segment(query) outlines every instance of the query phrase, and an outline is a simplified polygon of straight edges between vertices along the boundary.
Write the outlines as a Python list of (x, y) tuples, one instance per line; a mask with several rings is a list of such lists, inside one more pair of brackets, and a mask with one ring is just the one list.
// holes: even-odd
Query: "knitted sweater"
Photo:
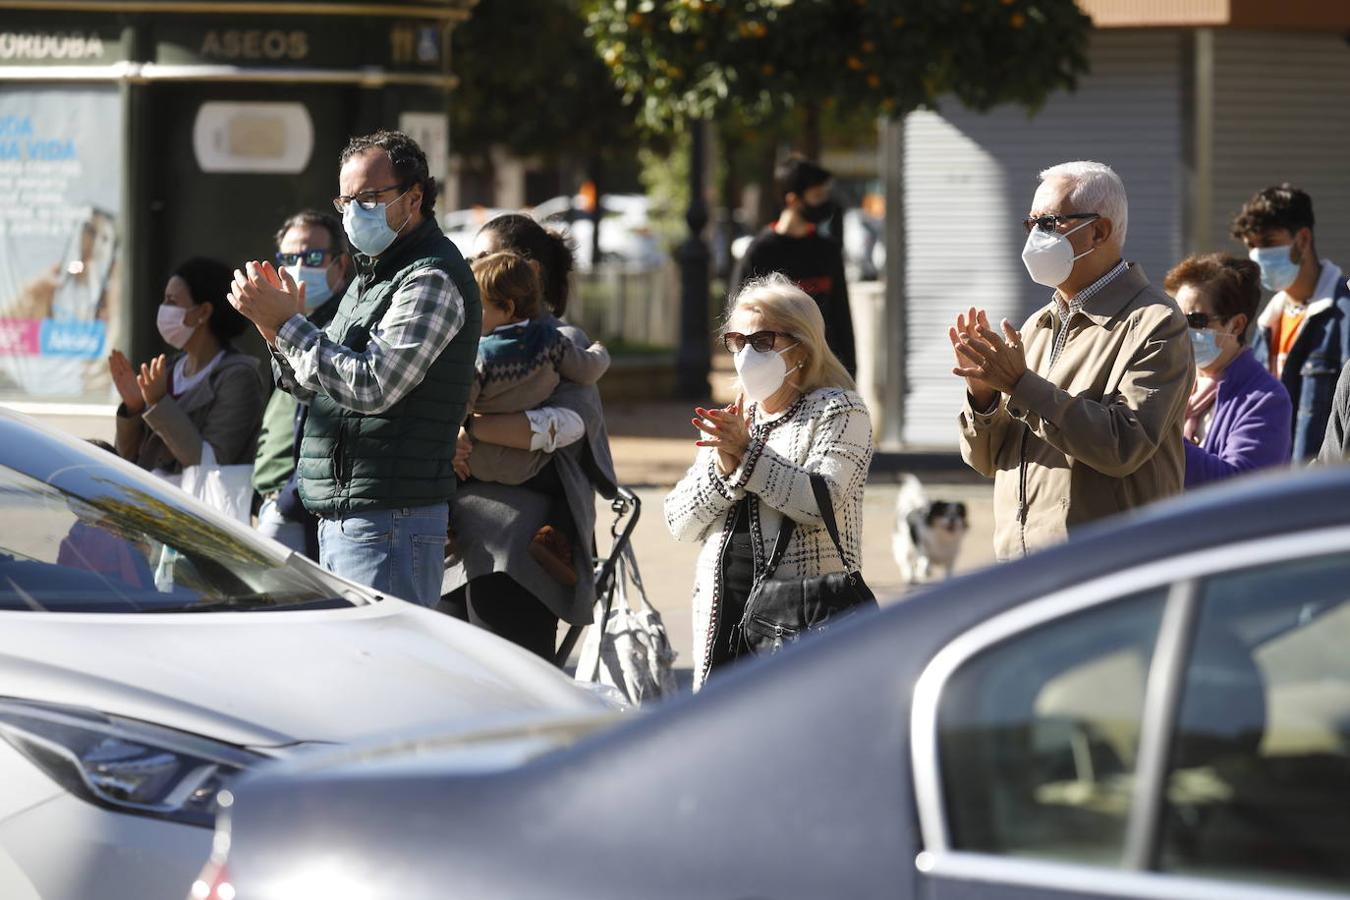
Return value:
[[(609, 367), (609, 352), (597, 341), (585, 348), (569, 339), (560, 329), (558, 320), (549, 317), (501, 326), (480, 339), (474, 385), (470, 393), (470, 412), (489, 414), (522, 412), (544, 405), (564, 378), (579, 385), (594, 385)], [(514, 485), (523, 484), (539, 472), (549, 459), (538, 453), (478, 442), (469, 459), (470, 474), (478, 480)]]
[[(737, 502), (748, 497), (759, 504), (760, 535), (752, 535), (756, 548), (756, 568), (764, 565), (759, 548), (771, 548), (786, 514), (798, 523), (774, 578), (808, 577), (860, 568), (863, 491), (873, 451), (870, 415), (858, 394), (838, 388), (821, 388), (807, 395), (781, 414), (757, 418), (742, 465), (728, 476), (719, 475), (714, 448), (701, 448), (693, 465), (665, 500), (665, 520), (675, 540), (705, 542), (698, 559), (693, 595), (694, 661), (695, 686), (700, 687), (707, 673), (708, 645), (718, 611), (722, 562)], [(821, 518), (810, 484), (810, 473), (822, 475), (828, 485), (847, 560), (841, 561)]]
[(610, 360), (608, 351), (597, 342), (584, 349), (572, 343), (550, 321), (531, 320), (498, 327), (480, 339), (476, 367), (476, 377), (470, 399), (470, 409), (476, 413), (490, 414), (523, 412), (543, 404), (563, 378), (584, 385), (595, 384), (608, 368)]

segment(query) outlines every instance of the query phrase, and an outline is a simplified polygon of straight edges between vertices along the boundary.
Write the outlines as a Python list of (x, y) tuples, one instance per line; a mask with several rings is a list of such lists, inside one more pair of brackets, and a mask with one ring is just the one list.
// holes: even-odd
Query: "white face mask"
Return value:
[(1022, 259), (1032, 280), (1046, 287), (1056, 288), (1070, 277), (1075, 261), (1092, 252), (1095, 247), (1075, 256), (1067, 235), (1089, 225), (1089, 220), (1063, 233), (1057, 231), (1047, 232), (1035, 227), (1028, 235), (1022, 254)]
[(185, 316), (189, 310), (180, 306), (165, 303), (160, 305), (157, 314), (157, 328), (162, 338), (173, 348), (181, 350), (193, 335), (198, 326), (187, 326), (184, 321)]
[(747, 398), (756, 403), (762, 403), (781, 388), (789, 370), (781, 355), (796, 346), (795, 344), (780, 351), (772, 350), (761, 352), (746, 344), (734, 357), (734, 364), (742, 387)]

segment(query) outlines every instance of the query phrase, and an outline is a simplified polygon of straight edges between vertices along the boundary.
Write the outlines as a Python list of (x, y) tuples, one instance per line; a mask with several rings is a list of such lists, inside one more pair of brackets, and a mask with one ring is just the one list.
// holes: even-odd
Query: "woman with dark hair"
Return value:
[(233, 276), (229, 267), (215, 260), (195, 257), (181, 264), (168, 279), (156, 323), (162, 339), (178, 352), (172, 358), (161, 354), (134, 370), (123, 353), (114, 349), (109, 358), (110, 375), (123, 401), (116, 412), (116, 450), (122, 457), (167, 477), (180, 475), (184, 467), (201, 463), (204, 445), (209, 445), (217, 465), (252, 463), (267, 391), (260, 363), (250, 355), (236, 350), (231, 343), (249, 324), (227, 300)]
[[(613, 499), (617, 488), (598, 388), (563, 380), (549, 398), (548, 405), (525, 412), (470, 417), (457, 463), (466, 464), (477, 445), (492, 444), (492, 456), (519, 455), (522, 469), (530, 456), (551, 458), (569, 516), (550, 512), (565, 505), (551, 503), (550, 495), (529, 487), (472, 480), (462, 484), (450, 509), (455, 548), (446, 571), (442, 609), (481, 626), (550, 660), (554, 656), (558, 622), (589, 623), (595, 598), (592, 553), (596, 493)], [(565, 237), (547, 230), (526, 215), (507, 214), (489, 221), (477, 235), (475, 253), (514, 251), (537, 266), (548, 311), (539, 320), (560, 330), (572, 343), (584, 348), (591, 342), (582, 330), (557, 319), (565, 312), (574, 255)], [(552, 559), (560, 552), (571, 560), (571, 578), (560, 578)]]
[(1218, 253), (1186, 258), (1167, 274), (1164, 284), (1187, 317), (1197, 375), (1187, 406), (1183, 432), (1185, 439), (1185, 488), (1190, 488), (1260, 468), (1289, 463), (1291, 452), (1292, 403), (1285, 387), (1258, 360), (1247, 345), (1247, 334), (1260, 302), (1260, 270), (1256, 262)]

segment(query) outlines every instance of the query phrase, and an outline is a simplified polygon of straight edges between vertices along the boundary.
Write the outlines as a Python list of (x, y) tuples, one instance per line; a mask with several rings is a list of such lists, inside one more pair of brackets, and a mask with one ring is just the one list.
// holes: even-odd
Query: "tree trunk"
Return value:
[(752, 230), (774, 221), (782, 209), (782, 199), (778, 192), (778, 187), (775, 172), (777, 164), (778, 142), (774, 134), (763, 137), (765, 141), (759, 161), (757, 180), (760, 187)]
[(803, 106), (803, 118), (802, 131), (800, 137), (800, 153), (811, 161), (819, 162), (822, 150), (822, 143), (820, 113), (819, 103), (811, 102)]
[(716, 276), (725, 279), (729, 278), (734, 267), (731, 251), (731, 246), (735, 239), (736, 212), (739, 206), (739, 181), (736, 160), (742, 142), (728, 130), (721, 130), (721, 157), (724, 163), (720, 188), (720, 209), (718, 217), (721, 227), (714, 232), (718, 245), (714, 250), (714, 258), (719, 264)]

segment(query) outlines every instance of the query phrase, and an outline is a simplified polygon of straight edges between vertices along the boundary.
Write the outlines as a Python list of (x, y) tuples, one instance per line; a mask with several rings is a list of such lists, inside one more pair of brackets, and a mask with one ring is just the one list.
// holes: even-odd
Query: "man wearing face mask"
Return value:
[(230, 299), (271, 345), (279, 385), (310, 406), (297, 463), (299, 492), (305, 507), (319, 518), (319, 562), (340, 575), (429, 607), (439, 600), (449, 503), (457, 485), (453, 462), (457, 432), (464, 419), (481, 329), (479, 295), (470, 268), (433, 219), (437, 186), (421, 148), (404, 133), (383, 131), (351, 140), (340, 156), (339, 195), (334, 202), (354, 252), (356, 279), (322, 331), (295, 310), (305, 291), (288, 270), (253, 261), (236, 273)]
[[(318, 559), (317, 519), (305, 509), (300, 499), (295, 463), (309, 407), (285, 391), (274, 391), (265, 410), (254, 469), (253, 486), (261, 498), (257, 524), (259, 532), (302, 554)], [(276, 234), (276, 266), (286, 269), (297, 284), (304, 283), (304, 314), (316, 328), (324, 328), (332, 319), (350, 280), (351, 263), (341, 223), (331, 215), (306, 209), (288, 218)]]
[(1019, 333), (1005, 318), (996, 332), (985, 311), (971, 307), (948, 332), (958, 362), (953, 371), (967, 381), (967, 402), (959, 417), (963, 458), (976, 470), (995, 479), (995, 552), (1000, 559), (1013, 558), (1063, 540), (1077, 526), (1181, 491), (1185, 469), (1182, 424), (1194, 372), (1186, 320), (1173, 300), (1149, 282), (1139, 265), (1122, 260), (1128, 209), (1124, 185), (1110, 167), (1094, 162), (1071, 162), (1044, 170), (1026, 221), (1027, 238), (1021, 257), (1033, 281), (1055, 290), (1048, 303), (1029, 318)]
[(780, 272), (817, 302), (825, 319), (827, 343), (851, 375), (856, 374), (855, 345), (841, 244), (818, 233), (818, 229), (834, 217), (838, 208), (831, 198), (832, 173), (805, 159), (793, 156), (775, 173), (784, 206), (779, 218), (757, 236), (749, 246), (732, 278), (733, 285), (742, 286), (753, 278)]
[(1310, 195), (1287, 183), (1264, 189), (1249, 200), (1234, 221), (1231, 234), (1249, 248), (1249, 257), (1260, 266), (1262, 287), (1276, 293), (1258, 317), (1253, 354), (1285, 385), (1296, 411), (1291, 422), (1294, 461), (1310, 460), (1320, 450), (1331, 409), (1334, 384), (1342, 367), (1350, 358), (1350, 290), (1341, 267), (1317, 256), (1313, 229), (1314, 219)]

